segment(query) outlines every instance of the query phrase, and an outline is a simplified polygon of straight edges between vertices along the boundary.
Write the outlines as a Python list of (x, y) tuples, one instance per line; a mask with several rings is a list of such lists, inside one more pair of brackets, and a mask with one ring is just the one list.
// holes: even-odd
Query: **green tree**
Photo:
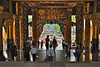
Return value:
[(32, 18), (28, 18), (28, 21), (31, 22), (32, 20)]
[(60, 33), (61, 35), (60, 26), (57, 24), (55, 24), (53, 30), (57, 30), (58, 35)]
[(45, 24), (47, 28), (50, 28), (50, 24)]

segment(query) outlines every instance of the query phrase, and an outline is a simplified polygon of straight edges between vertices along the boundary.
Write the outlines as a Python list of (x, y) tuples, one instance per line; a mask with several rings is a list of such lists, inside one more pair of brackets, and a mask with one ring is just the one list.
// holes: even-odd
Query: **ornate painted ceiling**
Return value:
[[(41, 22), (45, 20), (45, 21), (50, 20), (58, 20), (62, 22), (66, 22), (65, 18), (66, 20), (65, 16), (66, 18), (67, 9), (72, 9), (72, 15), (76, 15), (76, 8), (77, 2), (73, 2), (59, 1), (52, 1), (54, 2), (48, 1), (31, 1), (33, 2), (29, 1), (27, 2), (17, 2), (20, 3), (26, 3), (28, 6), (28, 14), (31, 15), (32, 15), (32, 13), (31, 9), (36, 8), (37, 8), (37, 18), (38, 22)], [(91, 8), (90, 12), (92, 15), (93, 11), (93, 2), (89, 2), (90, 4), (90, 10)], [(12, 2), (15, 3), (16, 6), (16, 2)], [(16, 8), (15, 5), (14, 7)], [(12, 9), (15, 10), (17, 9)], [(17, 11), (12, 11), (15, 12)], [(87, 1), (86, 3), (88, 3)]]
[[(55, 8), (56, 7), (56, 8), (59, 7), (59, 8), (71, 8), (71, 7), (75, 7), (76, 6), (76, 2), (59, 2), (59, 1), (58, 2), (48, 2), (48, 1), (45, 1), (45, 2), (26, 2), (29, 3), (29, 6), (32, 7), (36, 6), (37, 8), (49, 8), (50, 5), (50, 8), (51, 8), (51, 6), (54, 6), (52, 8)], [(56, 6), (57, 6), (57, 7)]]

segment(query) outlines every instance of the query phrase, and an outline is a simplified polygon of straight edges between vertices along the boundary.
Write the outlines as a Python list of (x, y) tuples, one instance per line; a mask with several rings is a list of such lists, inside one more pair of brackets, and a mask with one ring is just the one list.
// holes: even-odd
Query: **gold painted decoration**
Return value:
[(39, 15), (38, 20), (44, 19), (51, 20), (64, 19), (65, 17), (66, 10), (64, 9), (38, 9), (38, 17)]

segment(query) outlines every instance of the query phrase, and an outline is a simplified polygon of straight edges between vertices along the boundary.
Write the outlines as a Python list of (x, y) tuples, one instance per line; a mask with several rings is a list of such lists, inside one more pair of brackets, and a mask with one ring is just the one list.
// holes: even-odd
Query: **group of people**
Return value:
[(50, 35), (47, 35), (46, 42), (46, 50), (50, 49), (49, 48), (49, 41), (51, 45), (51, 43), (52, 43), (54, 51), (55, 53), (55, 49), (57, 46), (57, 41), (55, 37), (54, 37), (53, 41), (50, 41), (49, 36)]
[(33, 60), (34, 62), (36, 60), (36, 56), (37, 52), (36, 42), (33, 42), (32, 44), (28, 42), (24, 44), (24, 49), (23, 47), (24, 53), (24, 59), (25, 57), (26, 61), (30, 61), (30, 54), (32, 54)]
[[(23, 48), (23, 54), (26, 61), (30, 61), (30, 54), (32, 54), (33, 60), (34, 61), (35, 61), (37, 57), (36, 56), (37, 52), (37, 48), (39, 48), (39, 40), (37, 43), (33, 41), (32, 43), (32, 40), (30, 38), (27, 40), (28, 41), (24, 43)], [(54, 36), (53, 42), (51, 41), (50, 41), (49, 36), (49, 34), (46, 39), (46, 56), (47, 54), (46, 58), (50, 58), (48, 57), (52, 55), (53, 57), (55, 53), (55, 49), (57, 44), (57, 41)], [(14, 45), (14, 41), (11, 45), (11, 56), (14, 61), (14, 57), (18, 56), (17, 55), (17, 49), (15, 43)], [(41, 50), (43, 46), (43, 39), (41, 42)], [(50, 44), (48, 43), (50, 42)], [(52, 48), (53, 46), (53, 50)], [(49, 49), (49, 47), (50, 47), (50, 48)]]
[[(78, 43), (80, 44), (77, 44), (75, 48), (75, 52), (73, 53), (75, 57), (76, 61), (79, 61), (82, 51), (86, 48), (84, 46), (80, 46), (83, 44)], [(69, 61), (70, 59), (71, 52), (70, 54), (71, 50), (70, 52), (71, 47), (70, 46), (71, 44), (63, 40), (62, 45), (64, 50), (65, 49), (66, 49), (65, 56), (67, 59), (69, 56)], [(75, 45), (75, 44), (74, 43), (74, 45)], [(72, 46), (73, 46), (73, 45), (72, 44)]]
[[(40, 42), (38, 40), (37, 43), (37, 48), (39, 48)], [(42, 50), (43, 44), (43, 40), (41, 40), (41, 48)]]
[[(25, 59), (27, 60), (25, 61), (30, 61), (30, 54), (32, 54), (33, 60), (34, 61), (35, 61), (37, 57), (36, 56), (37, 52), (37, 48), (39, 48), (39, 41), (38, 41), (36, 46), (36, 42), (33, 41), (32, 43), (30, 39), (26, 41), (28, 42), (26, 43), (24, 43), (23, 48), (23, 50), (24, 54), (23, 54)], [(45, 43), (46, 49), (46, 59), (43, 60), (48, 61), (53, 61), (54, 57), (56, 53), (55, 50), (58, 45), (57, 42), (56, 38), (54, 37), (53, 41), (50, 41), (49, 36), (50, 35), (47, 35), (46, 40), (46, 45)], [(66, 58), (69, 58), (70, 61), (70, 52), (71, 46), (70, 48), (70, 43), (67, 42), (63, 40), (62, 43), (63, 49), (66, 49), (65, 54)], [(76, 49), (75, 47), (75, 52), (73, 53), (76, 59), (76, 61), (79, 61), (79, 59), (81, 55), (82, 50), (80, 45), (77, 45)], [(11, 56), (13, 60), (16, 55), (17, 57), (17, 49), (15, 45), (14, 46), (14, 41), (11, 46)], [(41, 50), (43, 46), (43, 39), (41, 42)]]
[[(53, 42), (52, 40), (51, 42), (49, 38), (49, 35), (47, 35), (46, 42), (46, 52), (47, 50), (46, 56), (47, 54), (45, 61), (53, 61), (54, 59), (55, 54), (55, 50), (57, 46), (57, 41), (55, 37), (54, 36)], [(49, 42), (51, 43), (50, 44), (49, 46)], [(49, 47), (50, 47), (50, 48), (49, 49)], [(53, 48), (52, 49), (52, 47), (53, 47)]]
[[(24, 49), (23, 47), (24, 53), (24, 58), (26, 58), (26, 61), (30, 61), (30, 51), (33, 57), (33, 61), (35, 61), (37, 57), (36, 56), (37, 52), (37, 48), (39, 48), (39, 46), (40, 42), (38, 41), (36, 46), (36, 42), (33, 41), (32, 43), (30, 38), (29, 41), (28, 39), (26, 44), (24, 44)], [(47, 35), (46, 42), (45, 46), (46, 44), (46, 61), (48, 58), (48, 62), (49, 60), (53, 60), (54, 59), (50, 57), (53, 57), (55, 56), (55, 50), (57, 45), (57, 41), (55, 37), (54, 37), (53, 41), (50, 41), (49, 37), (49, 35)], [(43, 46), (43, 39), (41, 42), (41, 50)], [(53, 50), (52, 48), (53, 46)], [(50, 45), (49, 43), (50, 42)], [(49, 59), (50, 58), (52, 59)]]
[[(24, 59), (25, 57), (26, 61), (30, 61), (30, 54), (32, 54), (33, 60), (34, 62), (36, 59), (36, 52), (37, 54), (36, 42), (33, 42), (32, 44), (31, 40), (27, 40), (27, 41), (28, 42), (24, 43), (23, 47), (23, 51)], [(13, 61), (15, 56), (16, 58), (17, 54), (17, 49), (15, 43), (14, 45), (14, 41), (11, 45), (11, 56)]]

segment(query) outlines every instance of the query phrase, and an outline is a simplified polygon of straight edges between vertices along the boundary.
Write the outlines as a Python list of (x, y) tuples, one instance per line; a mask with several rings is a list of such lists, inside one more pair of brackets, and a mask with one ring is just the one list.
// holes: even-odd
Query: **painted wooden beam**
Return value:
[(96, 1), (94, 0), (11, 0), (14, 1)]

